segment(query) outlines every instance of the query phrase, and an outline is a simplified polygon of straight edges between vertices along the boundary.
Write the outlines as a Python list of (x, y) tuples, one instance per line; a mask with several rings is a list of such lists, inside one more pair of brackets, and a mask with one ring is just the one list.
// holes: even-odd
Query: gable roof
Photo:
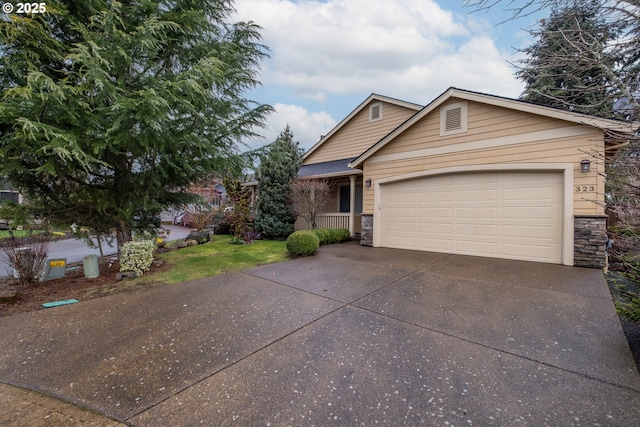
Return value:
[(624, 133), (632, 133), (634, 124), (624, 121), (610, 119), (544, 106), (510, 98), (476, 92), (451, 87), (425, 107), (369, 148), (348, 165), (352, 167), (357, 167), (392, 140), (427, 115), (436, 109), (446, 101), (452, 98), (477, 102), (524, 112), (545, 116), (551, 118), (582, 124)]
[(303, 157), (303, 161), (310, 155), (320, 147), (323, 143), (329, 139), (344, 126), (355, 116), (373, 101), (380, 101), (411, 109), (418, 111), (422, 109), (422, 105), (412, 103), (381, 95), (373, 93), (360, 104), (346, 117), (340, 122), (328, 133), (322, 136), (319, 141), (306, 152)]

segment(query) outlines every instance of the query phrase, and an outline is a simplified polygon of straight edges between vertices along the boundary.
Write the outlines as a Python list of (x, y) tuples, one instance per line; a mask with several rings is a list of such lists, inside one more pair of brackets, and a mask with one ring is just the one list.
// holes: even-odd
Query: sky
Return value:
[(452, 86), (463, 89), (516, 98), (523, 92), (524, 85), (515, 78), (513, 63), (523, 56), (516, 49), (529, 46), (533, 41), (526, 30), (544, 16), (542, 12), (509, 21), (510, 14), (501, 4), (487, 11), (474, 11), (458, 0), (235, 0), (236, 14), (231, 21), (253, 21), (261, 27), (262, 42), (270, 49), (270, 57), (263, 61), (259, 78), (261, 86), (247, 93), (249, 99), (274, 106), (276, 112), (269, 116), (266, 128), (259, 131), (263, 138), (244, 141), (252, 149), (274, 141), (288, 123), (301, 148), (310, 148), (372, 93), (425, 105)]

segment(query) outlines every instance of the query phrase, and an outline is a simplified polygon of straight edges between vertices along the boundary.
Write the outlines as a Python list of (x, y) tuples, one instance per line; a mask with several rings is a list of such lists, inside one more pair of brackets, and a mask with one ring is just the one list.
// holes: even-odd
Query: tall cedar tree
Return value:
[(298, 143), (293, 141), (293, 134), (288, 126), (270, 146), (262, 160), (257, 172), (258, 186), (258, 197), (255, 224), (256, 229), (262, 232), (266, 237), (276, 239), (283, 239), (293, 232), (296, 216), (293, 211), (291, 197), (291, 186), (296, 178), (301, 162), (302, 153)]
[(119, 243), (131, 239), (131, 220), (134, 215), (157, 212), (163, 207), (192, 201), (186, 187), (235, 165), (236, 143), (262, 124), (271, 107), (254, 103), (243, 96), (245, 91), (256, 86), (259, 64), (267, 54), (267, 48), (260, 43), (259, 27), (251, 22), (227, 23), (233, 11), (233, 2), (196, 0), (119, 2), (104, 0), (65, 1), (50, 0), (46, 4), (47, 13), (26, 15), (10, 14), (0, 19), (0, 173), (57, 222), (118, 230)]
[(520, 63), (522, 67), (515, 75), (526, 84), (525, 92), (520, 97), (524, 100), (558, 108), (564, 108), (605, 117), (614, 117), (613, 105), (617, 90), (615, 81), (604, 70), (614, 70), (618, 61), (616, 53), (608, 47), (616, 37), (618, 30), (602, 17), (599, 1), (573, 0), (569, 2), (558, 2), (552, 6), (551, 16), (541, 22), (540, 27), (530, 32), (538, 41), (522, 51), (529, 57)]

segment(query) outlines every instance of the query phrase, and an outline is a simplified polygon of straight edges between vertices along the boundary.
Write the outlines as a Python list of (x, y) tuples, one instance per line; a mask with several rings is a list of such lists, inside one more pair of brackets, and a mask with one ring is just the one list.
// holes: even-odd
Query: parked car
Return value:
[(217, 212), (217, 208), (206, 205), (200, 205), (192, 204), (194, 205), (189, 205), (179, 211), (174, 217), (173, 221), (174, 225), (182, 225), (188, 227), (200, 227), (212, 225), (214, 217)]
[(187, 211), (183, 209), (180, 209), (176, 214), (173, 219), (173, 224), (176, 225), (184, 225), (184, 218), (187, 213)]

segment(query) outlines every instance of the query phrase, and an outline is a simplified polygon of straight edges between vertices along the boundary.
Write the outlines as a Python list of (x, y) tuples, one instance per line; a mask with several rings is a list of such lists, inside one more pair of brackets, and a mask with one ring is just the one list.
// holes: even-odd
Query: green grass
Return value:
[(169, 270), (140, 278), (135, 280), (159, 282), (169, 284), (218, 275), (226, 272), (235, 271), (260, 265), (284, 261), (289, 259), (284, 241), (257, 240), (253, 244), (245, 245), (229, 245), (230, 236), (217, 235), (212, 242), (201, 245), (184, 248), (158, 255), (157, 257), (172, 266)]
[[(23, 237), (28, 235), (28, 231), (26, 230), (13, 230), (13, 233), (15, 237)], [(0, 239), (10, 238), (9, 230), (0, 230)], [(38, 234), (43, 232), (43, 230), (33, 230), (32, 233), (34, 234)]]

